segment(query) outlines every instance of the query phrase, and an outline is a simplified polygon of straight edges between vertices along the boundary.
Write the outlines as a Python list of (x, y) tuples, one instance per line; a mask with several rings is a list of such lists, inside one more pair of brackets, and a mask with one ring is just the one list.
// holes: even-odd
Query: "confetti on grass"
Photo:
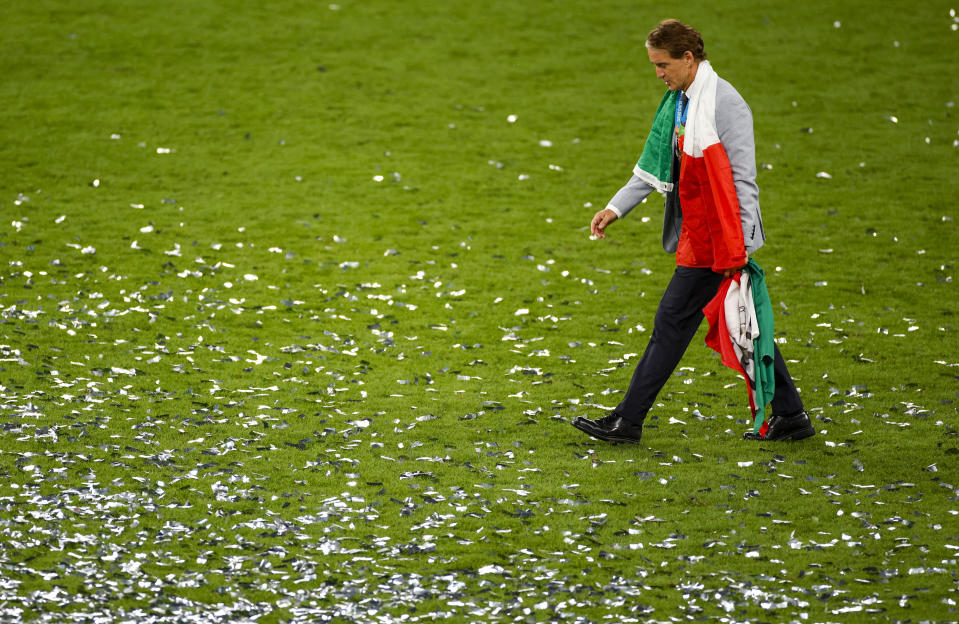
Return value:
[[(718, 376), (708, 360), (683, 364), (650, 414), (643, 443), (629, 448), (595, 442), (571, 430), (570, 418), (612, 411), (650, 334), (654, 301), (668, 278), (666, 261), (647, 264), (637, 255), (575, 257), (576, 233), (559, 212), (546, 220), (550, 236), (570, 236), (563, 246), (534, 237), (515, 250), (462, 219), (452, 238), (423, 220), (430, 237), (383, 225), (374, 235), (308, 216), (273, 228), (231, 223), (211, 239), (201, 227), (179, 231), (181, 203), (148, 201), (142, 190), (115, 203), (135, 215), (115, 242), (95, 238), (68, 202), (42, 212), (28, 194), (18, 194), (0, 242), (8, 257), (0, 272), (0, 621), (297, 622), (775, 621), (944, 619), (954, 617), (957, 497), (952, 395), (910, 381), (909, 368), (926, 357), (945, 386), (955, 375), (949, 315), (894, 311), (859, 317), (866, 289), (855, 276), (769, 271), (811, 287), (810, 300), (834, 302), (812, 310), (792, 301), (776, 310), (792, 316), (779, 340), (786, 357), (803, 358), (801, 386), (818, 431), (815, 439), (792, 445), (742, 445), (746, 408), (735, 379)], [(533, 160), (516, 169), (514, 155), (480, 153), (475, 159), (484, 174), (536, 185), (572, 170), (543, 158), (573, 148), (565, 139), (539, 148), (535, 134), (521, 138)], [(918, 279), (948, 294), (953, 269), (932, 236), (902, 253)], [(878, 222), (849, 234), (862, 244), (895, 246), (911, 238)], [(390, 193), (402, 176), (386, 166), (357, 174), (379, 193)], [(101, 198), (117, 186), (103, 170), (81, 177), (82, 190)], [(902, 384), (891, 390), (874, 380), (905, 348)], [(825, 241), (812, 248), (810, 262), (848, 258), (848, 246)], [(152, 166), (175, 164), (188, 149), (160, 157), (143, 145)], [(916, 438), (935, 440), (935, 456), (911, 456)], [(500, 111), (491, 124), (510, 133), (523, 130)], [(950, 229), (953, 220), (944, 207), (926, 225)], [(613, 304), (627, 288), (636, 310)]]
[[(682, 495), (736, 519), (747, 512), (778, 536), (772, 541), (733, 532), (740, 522), (724, 525), (705, 543), (691, 544), (681, 521), (649, 508), (637, 497), (675, 497), (680, 468), (709, 458), (685, 451), (624, 453), (577, 438), (574, 447), (511, 433), (530, 420), (559, 440), (574, 409), (607, 409), (590, 392), (543, 405), (528, 400), (563, 360), (546, 343), (547, 329), (572, 320), (537, 301), (502, 308), (502, 340), (486, 345), (451, 343), (484, 354), (459, 370), (418, 371), (397, 380), (406, 393), (404, 414), (366, 412), (366, 374), (389, 362), (407, 362), (410, 348), (437, 348), (436, 336), (449, 336), (459, 323), (433, 323), (430, 341), (404, 329), (417, 320), (415, 302), (434, 297), (448, 279), (426, 269), (405, 282), (421, 292), (386, 282), (311, 286), (311, 296), (298, 299), (271, 290), (264, 272), (257, 281), (245, 279), (246, 263), (205, 257), (196, 278), (230, 279), (248, 290), (237, 297), (164, 285), (79, 290), (50, 309), (24, 303), (2, 308), (4, 321), (25, 327), (40, 317), (76, 340), (45, 348), (0, 345), (2, 366), (30, 369), (46, 361), (43, 388), (1, 388), (0, 401), (11, 418), (0, 432), (3, 465), (14, 478), (0, 489), (1, 538), (8, 546), (0, 592), (7, 617), (51, 611), (84, 623), (109, 616), (122, 598), (141, 621), (252, 621), (281, 614), (289, 622), (395, 618), (415, 606), (423, 617), (510, 622), (522, 613), (666, 617), (643, 596), (670, 596), (692, 613), (725, 616), (750, 607), (802, 615), (821, 603), (833, 614), (875, 611), (874, 594), (836, 594), (825, 600), (812, 599), (838, 584), (815, 568), (781, 573), (789, 551), (818, 557), (833, 550), (852, 561), (867, 547), (890, 553), (922, 552), (909, 538), (910, 517), (866, 502), (918, 494), (917, 484), (872, 482), (869, 462), (849, 455), (847, 479), (818, 474), (789, 450), (731, 461)], [(449, 410), (426, 411), (437, 385), (483, 385), (487, 360), (511, 364), (498, 373), (518, 384), (511, 397), (485, 397), (476, 408), (453, 415), (462, 426), (484, 423), (471, 447), (429, 438), (451, 427)], [(292, 309), (315, 336), (278, 344), (261, 335), (246, 349), (233, 351), (218, 336), (254, 319), (278, 323)], [(543, 456), (559, 454), (590, 469), (590, 480), (628, 473), (631, 483), (612, 483), (603, 500), (585, 500), (586, 481), (543, 470)], [(809, 528), (807, 517), (764, 505), (770, 482), (813, 500), (839, 524)], [(955, 566), (917, 561), (908, 567), (849, 565), (871, 584), (903, 578), (944, 579)], [(611, 372), (635, 360), (634, 344), (571, 341), (565, 335), (560, 345), (568, 353), (601, 347), (618, 350)], [(597, 280), (527, 257), (528, 274), (553, 273), (590, 295)], [(837, 410), (859, 413), (874, 396), (866, 385), (831, 391)], [(666, 590), (652, 580), (662, 566), (688, 566), (691, 572), (708, 562), (710, 569)], [(923, 405), (905, 400), (896, 413), (877, 420), (897, 428), (929, 413)], [(604, 576), (605, 598), (579, 570), (601, 564), (630, 571)], [(654, 418), (678, 428), (705, 421), (708, 409)], [(831, 453), (853, 448), (830, 427), (819, 432)], [(740, 559), (764, 564), (760, 574), (733, 574), (727, 563)], [(149, 332), (114, 332), (112, 325), (129, 317), (154, 328)], [(189, 390), (169, 391), (163, 379), (172, 374), (187, 380)], [(470, 568), (477, 550), (496, 550), (498, 558)], [(256, 245), (283, 262), (290, 262), (281, 245)], [(811, 320), (831, 332), (836, 322), (826, 310)], [(84, 578), (86, 593), (61, 589), (71, 577)], [(679, 377), (696, 385), (702, 371), (684, 365)], [(921, 467), (926, 476), (940, 475), (938, 463)], [(488, 433), (493, 418), (506, 435)], [(625, 521), (608, 510), (628, 508)], [(498, 342), (510, 357), (491, 353)], [(84, 335), (96, 348), (81, 351)]]

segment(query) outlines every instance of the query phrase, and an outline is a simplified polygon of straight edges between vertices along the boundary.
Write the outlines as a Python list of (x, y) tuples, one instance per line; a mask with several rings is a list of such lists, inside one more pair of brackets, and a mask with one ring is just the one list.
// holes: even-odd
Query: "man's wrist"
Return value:
[(615, 215), (616, 213), (617, 218), (621, 218), (623, 217), (623, 213), (616, 206), (611, 203), (609, 203), (606, 207), (607, 210), (611, 210)]

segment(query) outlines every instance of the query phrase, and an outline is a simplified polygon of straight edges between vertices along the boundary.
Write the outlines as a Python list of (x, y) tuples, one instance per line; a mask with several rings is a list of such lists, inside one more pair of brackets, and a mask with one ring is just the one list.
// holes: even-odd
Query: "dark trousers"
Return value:
[[(656, 312), (653, 331), (645, 351), (634, 372), (630, 385), (615, 412), (629, 421), (642, 422), (658, 394), (677, 366), (704, 318), (702, 309), (718, 292), (724, 276), (709, 269), (681, 267), (676, 269)], [(803, 410), (803, 404), (777, 345), (774, 356), (775, 393), (771, 403), (771, 413), (777, 415), (792, 414)]]

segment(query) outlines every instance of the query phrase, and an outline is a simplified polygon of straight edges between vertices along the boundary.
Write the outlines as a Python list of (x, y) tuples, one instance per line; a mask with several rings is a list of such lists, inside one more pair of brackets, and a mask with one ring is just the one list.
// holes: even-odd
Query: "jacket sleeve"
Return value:
[(651, 194), (655, 188), (634, 174), (629, 181), (615, 194), (606, 207), (616, 213), (618, 217), (622, 218)]
[(717, 90), (716, 119), (717, 133), (727, 155), (731, 169), (736, 193), (739, 203), (746, 254), (751, 254), (763, 245), (765, 239), (758, 198), (757, 174), (752, 114), (744, 99), (727, 83), (721, 84)]

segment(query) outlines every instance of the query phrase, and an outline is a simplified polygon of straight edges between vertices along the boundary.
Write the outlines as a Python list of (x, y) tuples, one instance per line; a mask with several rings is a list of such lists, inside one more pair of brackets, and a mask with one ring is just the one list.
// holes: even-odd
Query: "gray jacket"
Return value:
[[(746, 252), (751, 254), (762, 246), (765, 240), (758, 198), (757, 174), (752, 116), (751, 111), (743, 98), (729, 82), (719, 77), (716, 89), (716, 125), (719, 138), (726, 152), (731, 168), (739, 204)], [(626, 184), (613, 197), (606, 207), (622, 218), (652, 193), (654, 188), (634, 174)], [(682, 224), (682, 212), (679, 204), (678, 184), (666, 196), (662, 242), (665, 250), (671, 253), (676, 251)], [(679, 160), (674, 137), (674, 145), (673, 180), (679, 180)]]

